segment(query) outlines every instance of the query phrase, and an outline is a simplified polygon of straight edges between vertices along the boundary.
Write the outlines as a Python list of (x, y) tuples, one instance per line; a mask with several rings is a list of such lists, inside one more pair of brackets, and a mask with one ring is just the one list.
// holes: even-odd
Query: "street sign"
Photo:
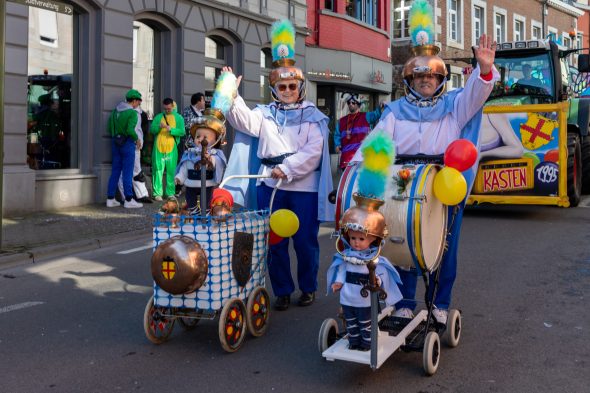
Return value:
[(62, 2), (50, 0), (8, 0), (16, 3), (24, 5), (43, 9), (69, 15), (73, 15), (74, 10), (72, 5), (66, 4)]

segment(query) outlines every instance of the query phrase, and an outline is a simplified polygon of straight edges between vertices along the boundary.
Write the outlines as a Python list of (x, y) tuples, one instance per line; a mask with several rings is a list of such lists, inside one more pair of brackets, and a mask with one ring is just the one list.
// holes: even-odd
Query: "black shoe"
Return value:
[(142, 197), (144, 198), (140, 198), (138, 201), (142, 203), (146, 203), (150, 204), (154, 202), (153, 201), (150, 197)]
[(284, 296), (278, 296), (276, 299), (274, 307), (276, 310), (281, 311), (287, 310), (290, 304), (290, 298), (289, 294)]
[(358, 350), (360, 349), (360, 345), (356, 344), (349, 344), (348, 347), (349, 350)]
[(312, 293), (303, 292), (299, 299), (298, 305), (304, 307), (302, 306), (307, 306), (311, 305), (314, 301), (315, 299), (315, 295), (312, 291)]

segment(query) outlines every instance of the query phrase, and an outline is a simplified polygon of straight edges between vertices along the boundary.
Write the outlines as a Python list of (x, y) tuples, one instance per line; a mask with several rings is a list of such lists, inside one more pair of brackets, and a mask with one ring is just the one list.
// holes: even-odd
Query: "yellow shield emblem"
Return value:
[(558, 128), (559, 122), (539, 115), (535, 113), (530, 113), (526, 122), (520, 125), (521, 140), (524, 147), (529, 150), (535, 150), (549, 143), (553, 139), (552, 134)]
[(176, 269), (175, 262), (166, 260), (162, 262), (162, 273), (165, 279), (172, 280), (176, 272)]

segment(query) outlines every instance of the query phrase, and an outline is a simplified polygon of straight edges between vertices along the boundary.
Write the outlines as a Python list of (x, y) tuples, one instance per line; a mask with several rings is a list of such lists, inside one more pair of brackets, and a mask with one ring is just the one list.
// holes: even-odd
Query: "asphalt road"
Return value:
[(123, 254), (119, 252), (148, 245), (149, 240), (90, 252), (0, 271), (0, 392), (222, 392), (487, 392), (587, 392), (590, 384), (590, 318), (586, 300), (590, 285), (590, 208), (514, 207), (471, 207), (466, 214), (462, 232), (459, 273), (454, 292), (454, 306), (463, 312), (463, 330), (460, 345), (454, 349), (443, 347), (438, 373), (431, 377), (423, 376), (421, 353), (395, 353), (375, 373), (367, 366), (343, 362), (327, 362), (321, 358), (317, 348), (318, 331), (323, 319), (336, 316), (338, 296), (325, 296), (325, 272), (330, 262), (334, 242), (328, 238), (329, 228), (322, 228), (320, 286), (316, 303), (307, 309), (293, 306), (286, 312), (272, 312), (267, 333), (259, 338), (247, 337), (241, 349), (233, 354), (224, 353), (219, 343), (216, 320), (201, 322), (194, 331), (185, 331), (177, 324), (170, 341), (158, 346), (147, 341), (142, 327), (145, 304), (151, 294), (150, 249)]

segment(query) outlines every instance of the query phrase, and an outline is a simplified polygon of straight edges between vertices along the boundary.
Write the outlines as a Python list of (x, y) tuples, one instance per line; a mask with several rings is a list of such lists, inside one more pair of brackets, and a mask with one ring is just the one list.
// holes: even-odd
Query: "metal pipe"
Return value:
[[(5, 132), (4, 125), (4, 90), (5, 68), (5, 36), (6, 1), (0, 1), (0, 227), (2, 227), (3, 215), (3, 182), (4, 160), (4, 136)], [(0, 249), (2, 249), (2, 230), (0, 230)]]

